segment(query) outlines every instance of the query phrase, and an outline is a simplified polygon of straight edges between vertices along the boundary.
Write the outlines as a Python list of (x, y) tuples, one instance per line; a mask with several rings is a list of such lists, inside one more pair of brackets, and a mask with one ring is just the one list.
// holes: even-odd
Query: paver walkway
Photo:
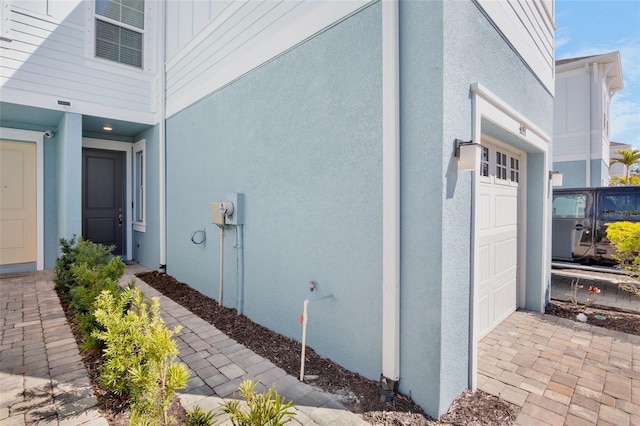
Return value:
[(189, 409), (196, 405), (205, 410), (217, 409), (220, 402), (233, 397), (242, 381), (249, 379), (260, 382), (258, 391), (274, 386), (280, 395), (294, 402), (296, 414), (290, 424), (295, 425), (364, 425), (368, 424), (345, 408), (334, 395), (319, 390), (300, 381), (272, 363), (227, 336), (210, 324), (132, 275), (143, 269), (130, 265), (121, 281), (127, 283), (135, 278), (136, 284), (149, 298), (158, 297), (160, 301), (161, 313), (168, 327), (180, 324), (184, 328), (176, 337), (180, 351), (179, 359), (189, 367), (192, 375), (187, 388), (180, 391), (180, 398), (184, 407)]
[[(564, 424), (568, 425), (595, 424), (640, 425), (640, 336), (627, 335), (575, 322), (528, 312), (516, 312), (479, 343), (479, 388), (521, 406), (516, 424), (525, 425)], [(31, 424), (58, 425), (108, 425), (96, 408), (96, 402), (76, 344), (54, 290), (51, 271), (0, 277), (0, 426)], [(297, 413), (293, 425), (337, 425), (366, 424), (357, 416), (344, 409), (336, 397), (308, 386), (238, 343), (138, 279), (136, 284), (150, 297), (159, 296), (162, 314), (169, 326), (181, 324), (184, 330), (177, 336), (181, 359), (192, 371), (188, 387), (180, 395), (183, 405), (188, 408), (198, 405), (205, 409), (214, 409), (225, 398), (231, 398), (242, 380), (249, 378), (260, 382), (263, 387), (274, 385), (285, 398), (295, 401)], [(122, 282), (134, 279), (133, 274), (144, 268), (130, 265)]]
[(92, 390), (86, 370), (81, 360), (78, 348), (54, 289), (51, 271), (1, 277), (0, 286), (0, 425), (101, 425), (109, 425), (97, 410), (97, 401)]
[(640, 425), (640, 336), (630, 335), (547, 315), (517, 311), (480, 341), (478, 353), (478, 388), (522, 407), (515, 424), (525, 425)]

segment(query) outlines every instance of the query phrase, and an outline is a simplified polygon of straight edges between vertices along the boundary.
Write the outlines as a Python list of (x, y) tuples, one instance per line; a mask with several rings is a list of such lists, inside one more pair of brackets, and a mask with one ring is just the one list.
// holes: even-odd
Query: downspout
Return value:
[(586, 150), (586, 159), (585, 163), (586, 177), (586, 187), (592, 186), (591, 181), (591, 149), (592, 127), (591, 121), (592, 119), (592, 97), (593, 85), (592, 80), (589, 76), (592, 71), (594, 75), (594, 79), (597, 71), (597, 64), (593, 64), (592, 70), (589, 64), (587, 64), (588, 79), (589, 85), (589, 99), (588, 116), (586, 121), (587, 125)]
[(160, 109), (159, 132), (159, 259), (160, 263), (159, 270), (166, 273), (166, 173), (166, 97), (165, 88), (166, 82), (165, 53), (166, 45), (165, 41), (166, 27), (166, 3), (163, 2), (164, 6), (162, 20), (163, 24), (160, 37), (161, 39), (160, 58), (161, 65), (159, 90), (160, 92)]
[(382, 167), (383, 187), (383, 215), (383, 255), (382, 278), (383, 282), (382, 303), (382, 371), (379, 390), (382, 400), (390, 400), (397, 390), (400, 372), (400, 167), (399, 88), (399, 7), (398, 0), (382, 1), (382, 87), (383, 139), (382, 143), (383, 153)]

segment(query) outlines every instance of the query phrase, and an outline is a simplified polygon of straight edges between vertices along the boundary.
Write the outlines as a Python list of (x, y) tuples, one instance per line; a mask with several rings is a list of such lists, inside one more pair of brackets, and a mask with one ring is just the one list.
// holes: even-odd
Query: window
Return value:
[(145, 155), (146, 141), (142, 140), (133, 145), (133, 187), (134, 191), (133, 198), (133, 227), (135, 231), (145, 232), (146, 230), (145, 214), (146, 206), (146, 170), (145, 163), (146, 159)]
[(510, 157), (510, 180), (513, 182), (518, 183), (519, 181), (519, 159), (518, 159), (514, 157)]
[(143, 64), (144, 9), (144, 0), (95, 0), (95, 56), (124, 64), (142, 68)]
[(586, 216), (587, 194), (562, 194), (553, 196), (553, 218), (570, 218), (574, 219), (579, 218), (585, 218)]
[(637, 220), (640, 216), (640, 194), (630, 193), (620, 193), (618, 194), (603, 195), (601, 199), (600, 206), (601, 217), (606, 219), (615, 220)]
[(507, 155), (496, 150), (496, 178), (498, 179), (507, 180)]
[(489, 175), (489, 148), (482, 145), (481, 160), (480, 171), (480, 175), (483, 176), (488, 177)]

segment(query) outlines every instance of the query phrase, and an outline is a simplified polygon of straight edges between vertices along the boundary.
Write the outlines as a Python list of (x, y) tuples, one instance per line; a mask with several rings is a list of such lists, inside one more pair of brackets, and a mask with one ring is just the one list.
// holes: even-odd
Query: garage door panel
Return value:
[(491, 277), (491, 264), (490, 247), (487, 245), (480, 247), (478, 255), (479, 257), (478, 268), (479, 266), (479, 279), (481, 283), (487, 280)]
[[(495, 196), (495, 220), (494, 227), (503, 227), (517, 224), (517, 197), (512, 195), (508, 196)], [(510, 192), (514, 191), (509, 187)]]
[(477, 209), (478, 213), (478, 229), (481, 231), (490, 229), (491, 221), (491, 197), (486, 194), (479, 196), (478, 202), (479, 208)]
[(513, 268), (517, 261), (517, 238), (509, 238), (509, 239), (501, 241), (495, 244), (495, 253), (494, 260), (495, 267), (494, 274), (500, 274), (506, 271), (509, 271)]
[(498, 288), (493, 292), (494, 302), (494, 308), (493, 317), (495, 318), (495, 322), (500, 322), (510, 315), (511, 313), (515, 311), (516, 293), (516, 280), (512, 280)]

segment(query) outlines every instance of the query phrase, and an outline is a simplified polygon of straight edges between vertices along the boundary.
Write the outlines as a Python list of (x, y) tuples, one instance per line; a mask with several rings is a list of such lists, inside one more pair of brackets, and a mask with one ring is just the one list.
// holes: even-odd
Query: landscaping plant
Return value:
[(95, 298), (105, 289), (116, 294), (122, 290), (118, 283), (124, 272), (125, 266), (120, 257), (112, 255), (114, 247), (101, 245), (81, 238), (76, 242), (75, 237), (69, 240), (61, 239), (60, 242), (62, 255), (56, 260), (56, 274), (54, 281), (57, 287), (69, 303), (69, 308), (74, 314), (77, 325), (83, 336), (83, 349), (99, 348), (99, 343), (92, 335), (92, 331), (99, 326), (95, 321), (93, 314)]
[(640, 222), (632, 222), (624, 221), (607, 224), (606, 230), (607, 236), (611, 244), (615, 249), (614, 258), (623, 268), (635, 274), (640, 273)]
[(75, 236), (67, 240), (63, 238), (59, 240), (61, 254), (56, 261), (54, 282), (57, 288), (66, 294), (77, 284), (72, 269), (72, 265), (86, 264), (92, 267), (101, 264), (108, 263), (114, 257), (112, 254), (114, 247), (94, 243), (81, 237), (76, 240)]
[[(614, 247), (616, 251), (613, 255), (614, 259), (619, 262), (620, 266), (637, 277), (640, 277), (640, 223), (636, 222), (617, 222), (608, 224), (606, 230), (609, 241)], [(620, 286), (625, 291), (631, 292), (640, 298), (640, 285), (629, 284)]]
[(95, 318), (101, 328), (93, 332), (94, 337), (104, 342), (105, 348), (103, 352), (104, 362), (100, 369), (100, 377), (102, 385), (120, 394), (125, 394), (131, 396), (131, 405), (130, 424), (135, 425), (167, 425), (172, 422), (168, 415), (168, 410), (176, 390), (186, 386), (189, 375), (187, 367), (177, 362), (178, 349), (173, 337), (182, 328), (178, 326), (171, 330), (166, 326), (159, 313), (159, 298), (153, 298), (151, 302), (144, 301), (144, 294), (138, 289), (131, 286), (117, 296), (109, 291), (103, 291), (96, 300)]
[(239, 391), (244, 399), (247, 409), (243, 411), (240, 401), (236, 400), (228, 401), (221, 405), (221, 408), (224, 413), (230, 414), (230, 420), (234, 426), (257, 426), (261, 425), (278, 426), (286, 424), (291, 420), (290, 416), (295, 415), (295, 412), (290, 410), (294, 404), (290, 401), (285, 403), (284, 398), (279, 395), (273, 387), (266, 391), (258, 393), (254, 390), (257, 383), (250, 380), (245, 380), (240, 385)]
[(214, 426), (215, 422), (216, 413), (212, 411), (204, 411), (200, 407), (196, 405), (192, 410), (187, 410), (188, 419), (185, 426)]

